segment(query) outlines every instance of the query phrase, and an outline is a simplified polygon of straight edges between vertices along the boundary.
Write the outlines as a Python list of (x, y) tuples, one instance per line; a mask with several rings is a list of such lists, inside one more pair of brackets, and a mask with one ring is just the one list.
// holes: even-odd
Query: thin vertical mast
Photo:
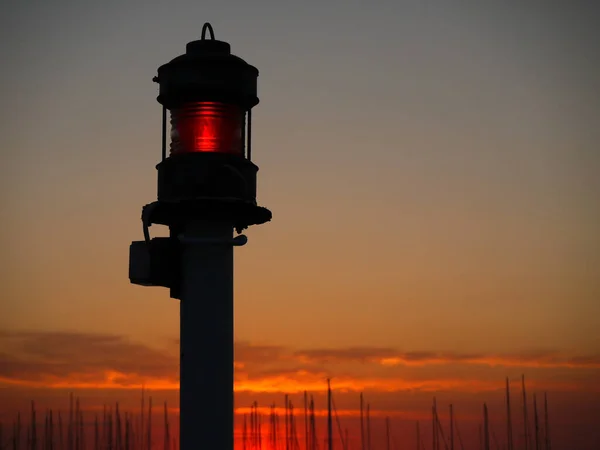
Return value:
[(285, 394), (285, 450), (290, 450), (289, 439), (289, 427), (288, 408), (288, 396), (289, 395)]
[(42, 450), (48, 450), (49, 445), (49, 441), (48, 437), (49, 433), (49, 414), (47, 409), (46, 412), (44, 419), (44, 434)]
[(19, 436), (20, 434), (19, 429), (16, 422), (14, 420), (13, 422), (13, 431), (12, 450), (17, 450), (19, 447)]
[(122, 450), (122, 427), (120, 411), (119, 406), (119, 402), (116, 402), (115, 407), (116, 430), (116, 440), (115, 438), (116, 443), (115, 444), (116, 450)]
[(524, 446), (525, 450), (529, 450), (529, 442), (530, 438), (529, 433), (528, 419), (527, 408), (527, 401), (524, 375), (522, 375), (522, 392), (523, 410), (524, 432)]
[(536, 394), (533, 394), (534, 417), (534, 427), (535, 439), (534, 444), (535, 446), (535, 450), (540, 450), (539, 439), (539, 423), (538, 418), (537, 407)]
[(258, 442), (258, 446), (259, 450), (262, 450), (262, 416), (263, 415), (258, 412), (258, 407), (256, 404), (257, 424)]
[(80, 428), (79, 424), (80, 418), (80, 410), (79, 397), (76, 398), (75, 417), (75, 450), (80, 450)]
[(291, 450), (297, 450), (296, 447), (296, 427), (295, 420), (294, 409), (291, 399), (289, 402), (289, 418), (290, 440), (290, 444)]
[(365, 441), (364, 424), (363, 409), (364, 405), (363, 394), (361, 391), (360, 396), (360, 430), (361, 446), (361, 450), (365, 450)]
[(80, 438), (80, 449), (82, 450), (86, 450), (85, 447), (85, 441), (84, 424), (83, 411), (80, 410), (79, 415)]
[(416, 423), (416, 437), (417, 439), (416, 450), (421, 450), (421, 446), (420, 429), (420, 425), (418, 420)]
[(551, 450), (550, 448), (549, 427), (548, 412), (547, 395), (548, 394), (544, 393), (544, 418), (545, 426), (544, 424), (545, 436), (545, 450)]
[(68, 450), (74, 450), (73, 445), (74, 441), (73, 436), (73, 394), (71, 391), (70, 395), (69, 412), (68, 434)]
[(21, 448), (21, 416), (19, 411), (17, 414), (16, 431), (15, 436), (16, 434), (15, 445), (18, 450), (22, 449)]
[(438, 445), (437, 441), (438, 433), (437, 421), (436, 412), (436, 399), (434, 396), (433, 400), (432, 411), (432, 450), (438, 450)]
[(143, 383), (142, 386), (141, 404), (140, 415), (140, 450), (144, 450), (145, 449), (144, 445), (145, 441), (145, 430), (144, 425), (145, 407), (144, 403), (145, 397), (145, 387)]
[(256, 402), (254, 402), (251, 406), (252, 427), (252, 431), (251, 433), (252, 439), (251, 441), (253, 450), (257, 450), (258, 448), (258, 417), (256, 407)]
[[(130, 445), (131, 438), (130, 429), (130, 420), (131, 416), (126, 411), (125, 416), (125, 427), (124, 446), (125, 450), (131, 450)], [(165, 447), (165, 450), (169, 450), (168, 445), (168, 443)], [(168, 434), (168, 428), (164, 433)]]
[[(170, 450), (170, 430), (168, 416), (168, 410), (167, 403), (165, 400), (164, 405), (164, 450)], [(130, 449), (125, 449), (128, 450)]]
[(275, 403), (273, 405), (273, 411), (274, 418), (273, 416), (274, 438), (274, 449), (276, 450), (280, 450), (281, 431), (280, 430), (280, 418)]
[(62, 422), (62, 418), (61, 413), (62, 412), (58, 411), (58, 431), (59, 437), (58, 435), (59, 443), (59, 448), (62, 450), (64, 449), (63, 442)]
[(147, 426), (148, 430), (147, 435), (147, 449), (150, 450), (152, 449), (152, 398), (150, 395), (149, 399), (148, 408), (148, 417)]
[(271, 404), (270, 417), (270, 434), (271, 450), (275, 450), (276, 448), (276, 443), (275, 418), (275, 404)]
[(249, 438), (250, 448), (251, 450), (255, 450), (255, 443), (256, 439), (255, 434), (255, 428), (256, 430), (255, 423), (254, 404), (253, 402), (250, 406), (250, 427)]
[(304, 392), (304, 421), (305, 437), (305, 446), (304, 450), (308, 450), (309, 444), (308, 422), (308, 397), (306, 389)]
[(311, 439), (312, 437), (311, 446), (311, 450), (316, 450), (317, 448), (317, 438), (316, 423), (315, 419), (314, 402), (312, 395), (311, 396), (310, 403), (310, 407), (311, 435)]
[(31, 403), (31, 450), (37, 450), (37, 439), (36, 420), (36, 416), (35, 405), (33, 401)]
[(280, 421), (279, 414), (275, 411), (274, 421), (275, 437), (275, 448), (276, 450), (280, 450)]
[(54, 442), (54, 427), (53, 412), (51, 408), (50, 412), (49, 423), (49, 450), (53, 450), (55, 449)]
[(367, 427), (367, 450), (371, 450), (371, 431), (370, 410), (370, 405), (371, 404), (367, 403), (366, 415)]
[(510, 395), (510, 391), (509, 380), (507, 376), (506, 381), (506, 402), (507, 424), (507, 450), (513, 450), (513, 445), (512, 424), (511, 416)]
[[(243, 450), (247, 450), (247, 414), (243, 414), (243, 421), (242, 440), (242, 448)], [(177, 449), (172, 449), (175, 450)]]
[(330, 379), (327, 379), (327, 399), (328, 407), (327, 405), (328, 411), (327, 421), (328, 429), (327, 427), (328, 450), (333, 450), (333, 443), (332, 420), (332, 405), (331, 392)]
[(454, 450), (454, 426), (453, 409), (453, 405), (451, 404), (449, 405), (450, 419), (450, 450)]
[(483, 407), (484, 413), (484, 450), (490, 450), (489, 428), (488, 410), (485, 402)]
[(108, 419), (107, 432), (107, 450), (113, 450), (113, 428), (112, 415), (112, 411), (110, 407), (109, 408), (107, 419)]
[(254, 418), (253, 427), (254, 445), (255, 449), (259, 450), (259, 425), (258, 421), (259, 419), (258, 414), (257, 403), (256, 400), (253, 404), (253, 414)]
[[(107, 417), (106, 406), (104, 403), (103, 408), (103, 416), (102, 427), (102, 431), (101, 435), (102, 435), (101, 441), (102, 445), (102, 450), (106, 450), (107, 446)], [(138, 449), (136, 448), (136, 450), (140, 450)]]

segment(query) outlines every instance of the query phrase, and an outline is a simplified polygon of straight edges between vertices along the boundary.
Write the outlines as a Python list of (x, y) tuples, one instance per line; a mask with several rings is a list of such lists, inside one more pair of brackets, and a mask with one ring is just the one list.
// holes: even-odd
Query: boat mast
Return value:
[(549, 426), (548, 416), (547, 395), (548, 394), (544, 393), (544, 418), (545, 426), (544, 424), (545, 436), (545, 450), (550, 450)]
[(533, 394), (534, 417), (535, 437), (535, 450), (540, 450), (539, 443), (539, 423), (538, 419), (537, 406), (536, 396), (537, 395)]
[(333, 444), (332, 421), (332, 405), (331, 390), (330, 379), (327, 379), (327, 399), (328, 407), (327, 405), (328, 410), (327, 423), (328, 427), (327, 430), (328, 450), (333, 450)]
[(511, 414), (510, 397), (510, 393), (509, 380), (507, 376), (506, 381), (506, 401), (507, 423), (507, 442), (508, 450), (513, 450), (513, 444), (512, 425)]

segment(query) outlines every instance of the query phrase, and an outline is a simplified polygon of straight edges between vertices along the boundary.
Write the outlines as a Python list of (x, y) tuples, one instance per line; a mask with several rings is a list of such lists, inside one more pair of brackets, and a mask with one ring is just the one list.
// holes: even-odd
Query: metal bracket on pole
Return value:
[(150, 220), (151, 214), (156, 206), (156, 202), (151, 204), (147, 205), (142, 209), (142, 219), (143, 233), (146, 244), (149, 246), (151, 240), (149, 232), (149, 227), (153, 224)]
[(191, 237), (187, 237), (183, 234), (179, 234), (178, 238), (181, 243), (188, 244), (222, 245), (243, 246), (248, 242), (247, 236), (242, 234), (230, 239), (206, 238)]

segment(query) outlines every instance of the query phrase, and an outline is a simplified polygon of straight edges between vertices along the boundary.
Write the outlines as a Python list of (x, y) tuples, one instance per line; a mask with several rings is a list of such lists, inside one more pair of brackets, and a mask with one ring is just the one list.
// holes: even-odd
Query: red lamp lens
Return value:
[(244, 126), (244, 112), (240, 107), (216, 102), (195, 102), (171, 111), (171, 144), (170, 148), (171, 154), (195, 152), (208, 152), (231, 153), (243, 155), (242, 131)]

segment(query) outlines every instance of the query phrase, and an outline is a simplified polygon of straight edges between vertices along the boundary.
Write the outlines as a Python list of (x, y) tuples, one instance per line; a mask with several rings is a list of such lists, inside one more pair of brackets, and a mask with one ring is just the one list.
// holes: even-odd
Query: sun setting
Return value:
[(103, 2), (54, 0), (11, 2), (1, 12), (2, 98), (0, 185), (3, 229), (0, 256), (0, 450), (257, 450), (598, 450), (600, 446), (600, 125), (600, 27), (600, 9), (592, 2), (477, 2), (343, 1), (193, 0)]

